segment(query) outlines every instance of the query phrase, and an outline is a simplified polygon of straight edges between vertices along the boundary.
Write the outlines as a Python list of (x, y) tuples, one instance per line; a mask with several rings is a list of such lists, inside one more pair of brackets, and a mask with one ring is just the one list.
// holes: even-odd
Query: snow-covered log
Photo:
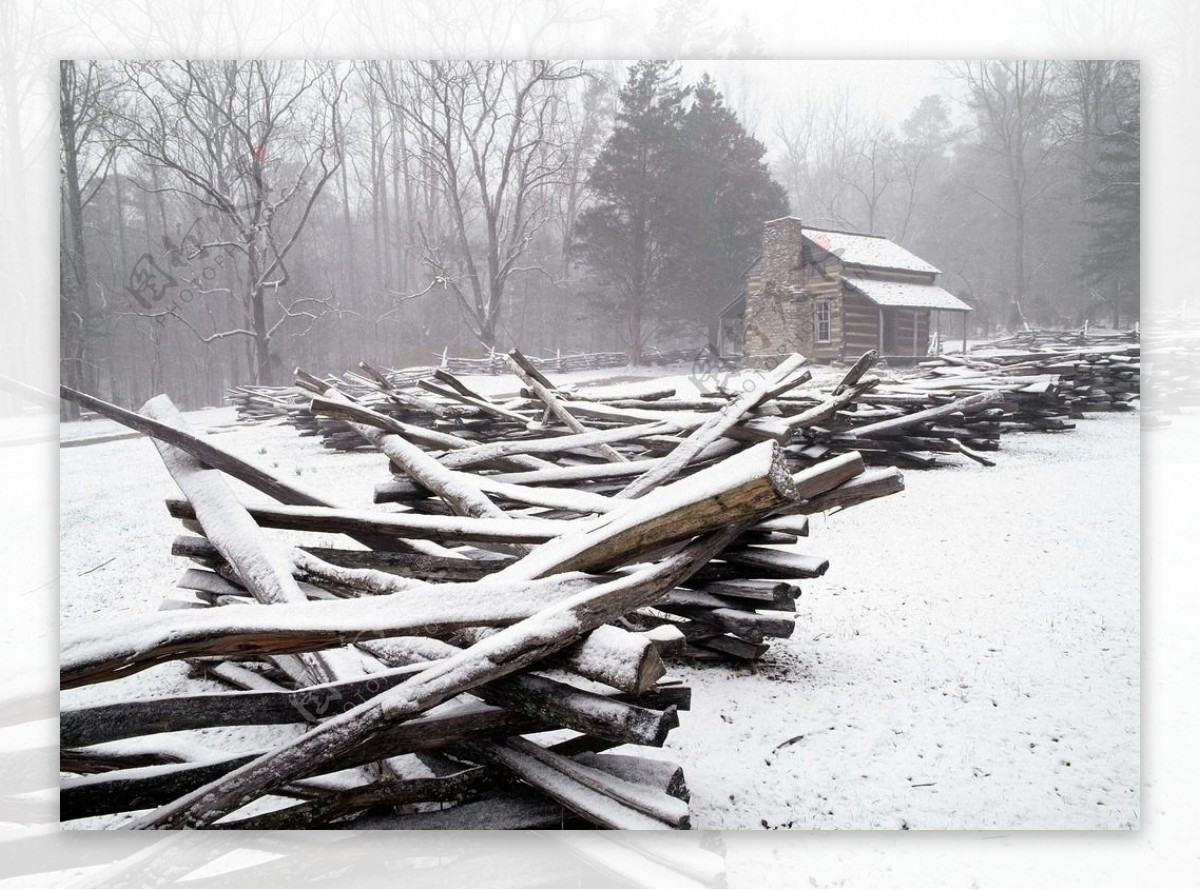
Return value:
[[(535, 393), (553, 415), (569, 429), (576, 434), (585, 434), (588, 430), (560, 401), (554, 393), (546, 378), (534, 369), (517, 349), (512, 349), (507, 357), (512, 369)], [(606, 460), (618, 463), (624, 462), (628, 459), (604, 442), (588, 446)]]
[(380, 731), (414, 718), (454, 695), (524, 668), (567, 646), (588, 631), (655, 600), (687, 578), (742, 530), (743, 522), (694, 541), (675, 557), (569, 598), (487, 638), (372, 699), (333, 718), (211, 784), (190, 793), (130, 823), (131, 828), (170, 828), (203, 827), (320, 763), (351, 752)]
[[(898, 472), (867, 472), (866, 464), (954, 453), (973, 459), (996, 438), (1008, 401), (973, 411), (950, 407), (957, 389), (886, 393), (878, 404), (864, 402), (880, 388), (866, 355), (831, 393), (795, 390), (811, 376), (797, 355), (766, 376), (700, 398), (656, 382), (618, 387), (559, 387), (516, 354), (520, 396), (494, 398), (448, 373), (385, 371), (366, 364), (338, 379), (298, 373), (290, 395), (248, 389), (242, 396), (247, 415), (283, 416), (338, 450), (382, 450), (398, 478), (377, 487), (376, 500), (401, 507), (342, 509), (218, 454), (223, 469), (284, 503), (248, 507), (191, 482), (167, 507), (195, 535), (176, 538), (171, 553), (195, 561), (178, 586), (196, 593), (183, 607), (64, 631), (63, 687), (114, 679), (174, 659), (236, 691), (113, 701), (63, 713), (63, 766), (68, 772), (108, 774), (72, 781), (67, 813), (81, 815), (159, 808), (130, 822), (132, 828), (306, 828), (372, 824), (381, 808), (436, 802), (454, 816), (408, 814), (382, 818), (388, 825), (687, 827), (686, 787), (678, 765), (604, 752), (615, 745), (661, 746), (690, 702), (690, 689), (667, 677), (663, 658), (754, 660), (795, 628), (797, 580), (824, 575), (829, 561), (790, 549), (809, 532), (807, 513), (860, 503), (902, 488)], [(261, 727), (271, 744), (234, 754), (175, 751), (169, 734), (251, 725)], [(350, 536), (370, 547), (280, 545), (260, 529)], [(346, 672), (314, 684), (304, 662), (334, 651), (354, 656)], [(307, 798), (274, 811), (234, 812), (267, 793)], [(433, 774), (404, 772), (397, 757), (443, 763)], [(549, 748), (520, 737), (548, 730), (571, 731)], [(854, 431), (905, 420), (896, 435), (856, 437)], [(1017, 374), (1022, 399), (1054, 398)], [(202, 458), (194, 471), (220, 477)]]

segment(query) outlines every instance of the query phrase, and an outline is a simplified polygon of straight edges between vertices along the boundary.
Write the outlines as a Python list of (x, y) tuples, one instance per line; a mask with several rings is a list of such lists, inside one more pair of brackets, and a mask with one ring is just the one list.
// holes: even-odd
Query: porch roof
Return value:
[(847, 285), (876, 305), (883, 307), (925, 308), (947, 311), (969, 312), (973, 308), (938, 285), (874, 280), (848, 277), (844, 279)]

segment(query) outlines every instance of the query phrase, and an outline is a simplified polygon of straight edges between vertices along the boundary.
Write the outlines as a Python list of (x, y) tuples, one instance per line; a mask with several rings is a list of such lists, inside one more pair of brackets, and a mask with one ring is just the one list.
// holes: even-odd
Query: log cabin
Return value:
[(873, 348), (887, 359), (927, 355), (933, 333), (943, 337), (961, 332), (965, 343), (966, 315), (971, 307), (935, 283), (940, 270), (883, 236), (805, 227), (795, 216), (765, 222), (762, 254), (747, 270), (745, 290), (722, 310), (718, 322), (718, 344), (722, 354), (742, 354), (749, 364), (761, 364), (793, 352), (826, 361), (852, 359)]

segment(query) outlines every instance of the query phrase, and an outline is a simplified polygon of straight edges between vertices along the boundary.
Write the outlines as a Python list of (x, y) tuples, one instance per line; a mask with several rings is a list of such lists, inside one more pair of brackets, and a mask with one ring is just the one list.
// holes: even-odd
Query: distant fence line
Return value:
[[(358, 366), (376, 381), (385, 378), (391, 387), (415, 387), (420, 380), (432, 377), (437, 370), (459, 375), (501, 375), (513, 373), (502, 352), (493, 351), (486, 357), (476, 359), (452, 357), (444, 352), (439, 364), (395, 369), (376, 369), (364, 364)], [(293, 386), (240, 385), (231, 387), (226, 392), (225, 401), (237, 408), (240, 419), (254, 422), (290, 414), (312, 397)], [(628, 355), (623, 352), (560, 354), (551, 357), (525, 356), (538, 370), (553, 374), (576, 371), (621, 368), (629, 365)], [(664, 366), (694, 362), (700, 353), (693, 348), (664, 352), (656, 350), (642, 356), (642, 366)], [(326, 377), (328, 381), (336, 382), (348, 395), (359, 396), (377, 390), (377, 384), (358, 371), (349, 371), (340, 377)]]
[[(629, 356), (623, 352), (603, 352), (599, 353), (557, 354), (552, 357), (542, 357), (526, 356), (540, 370), (552, 373), (564, 373), (586, 370), (617, 368), (629, 365)], [(495, 351), (485, 357), (476, 359), (453, 357), (443, 354), (439, 368), (455, 374), (488, 374), (499, 375), (511, 373), (503, 352)], [(670, 365), (693, 361), (698, 351), (694, 348), (663, 352), (655, 350), (642, 355), (641, 364), (651, 366)], [(418, 369), (405, 369), (402, 373)]]

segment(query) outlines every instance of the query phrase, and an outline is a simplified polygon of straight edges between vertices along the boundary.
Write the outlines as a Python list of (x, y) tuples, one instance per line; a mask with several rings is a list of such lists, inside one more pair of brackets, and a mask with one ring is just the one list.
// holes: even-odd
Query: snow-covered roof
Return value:
[(872, 302), (879, 306), (892, 307), (924, 308), (955, 311), (971, 311), (971, 307), (939, 286), (933, 285), (863, 279), (846, 277), (845, 282)]
[(811, 229), (803, 228), (803, 236), (817, 246), (840, 257), (844, 264), (875, 268), (883, 268), (937, 274), (940, 270), (885, 237), (826, 230)]

